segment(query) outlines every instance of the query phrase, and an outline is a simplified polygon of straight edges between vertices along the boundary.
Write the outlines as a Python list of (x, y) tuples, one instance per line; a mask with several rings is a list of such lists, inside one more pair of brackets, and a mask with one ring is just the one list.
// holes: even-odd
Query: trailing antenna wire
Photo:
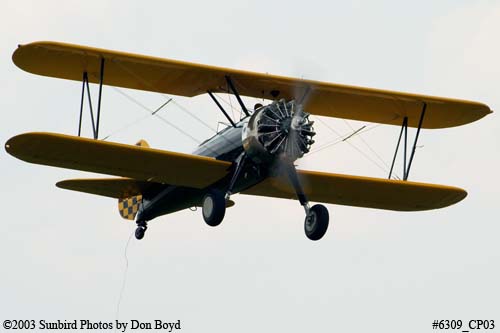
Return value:
[[(118, 320), (119, 312), (122, 299), (126, 283), (128, 273), (128, 269), (129, 263), (127, 253), (130, 241), (131, 241), (132, 237), (134, 234), (134, 232), (132, 232), (129, 237), (126, 244), (124, 252), (125, 264), (125, 268), (121, 287), (118, 301), (116, 309), (115, 317), (116, 321)], [(115, 333), (116, 331), (116, 326), (115, 328)]]

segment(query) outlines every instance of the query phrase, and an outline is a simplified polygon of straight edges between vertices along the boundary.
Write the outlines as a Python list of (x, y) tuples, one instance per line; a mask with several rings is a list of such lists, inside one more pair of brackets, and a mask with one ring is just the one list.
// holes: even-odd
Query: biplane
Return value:
[[(316, 202), (400, 211), (416, 211), (443, 208), (465, 199), (466, 191), (456, 187), (408, 181), (420, 130), (453, 127), (476, 121), (492, 112), (487, 105), (476, 102), (342, 85), (211, 66), (57, 42), (36, 42), (18, 46), (11, 58), (18, 67), (30, 73), (82, 82), (78, 136), (36, 132), (17, 135), (6, 141), (5, 148), (8, 153), (26, 162), (111, 175), (115, 178), (73, 179), (57, 182), (58, 187), (117, 199), (121, 217), (137, 222), (135, 238), (143, 239), (149, 220), (191, 207), (201, 207), (203, 219), (210, 226), (217, 226), (222, 222), (227, 207), (234, 205), (231, 196), (237, 193), (278, 198), (297, 199), (305, 211), (304, 228), (306, 236), (313, 241), (321, 239), (329, 226), (329, 212), (323, 204), (309, 204)], [(192, 154), (187, 154), (150, 148), (142, 139), (136, 146), (99, 140), (99, 124), (103, 85), (142, 90), (188, 97), (208, 94), (229, 122), (227, 127), (202, 143)], [(300, 170), (293, 163), (310, 151), (316, 133), (310, 115), (340, 118), (400, 126), (391, 172), (400, 146), (404, 147), (403, 180), (385, 179)], [(229, 93), (235, 96), (242, 111), (242, 119), (232, 119), (219, 101), (215, 93)], [(89, 100), (94, 138), (81, 138), (82, 115), (85, 99)], [(92, 109), (89, 82), (99, 85), (96, 118)], [(241, 96), (253, 97), (268, 101), (266, 105), (258, 104), (251, 108), (246, 106)], [(407, 147), (408, 127), (417, 128), (413, 146)]]

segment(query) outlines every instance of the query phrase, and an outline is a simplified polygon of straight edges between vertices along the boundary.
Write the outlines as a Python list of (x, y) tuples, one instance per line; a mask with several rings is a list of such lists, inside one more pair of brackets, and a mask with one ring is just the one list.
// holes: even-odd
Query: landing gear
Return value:
[(327, 209), (324, 205), (317, 204), (310, 208), (308, 213), (305, 219), (304, 228), (306, 236), (311, 240), (315, 241), (321, 239), (327, 231), (329, 223), (329, 214)]
[(144, 236), (147, 229), (147, 225), (146, 221), (138, 221), (137, 223), (137, 227), (135, 232), (135, 236), (137, 240), (141, 240)]
[(315, 241), (321, 239), (327, 231), (329, 223), (329, 214), (327, 209), (325, 206), (318, 204), (310, 208), (309, 203), (300, 183), (298, 175), (294, 165), (291, 163), (287, 165), (286, 170), (290, 181), (296, 193), (297, 197), (304, 209), (306, 214), (304, 228), (306, 236), (311, 240)]
[(204, 197), (202, 201), (202, 214), (205, 221), (208, 225), (214, 227), (219, 225), (222, 221), (224, 217), (226, 208), (226, 200), (223, 192), (216, 190), (210, 190)]
[(243, 151), (238, 157), (235, 162), (236, 164), (228, 187), (225, 193), (215, 189), (210, 190), (204, 197), (202, 201), (202, 212), (205, 222), (211, 227), (218, 226), (222, 221), (224, 217), (227, 203), (230, 202), (230, 195), (231, 195), (237, 180), (245, 164), (247, 157)]

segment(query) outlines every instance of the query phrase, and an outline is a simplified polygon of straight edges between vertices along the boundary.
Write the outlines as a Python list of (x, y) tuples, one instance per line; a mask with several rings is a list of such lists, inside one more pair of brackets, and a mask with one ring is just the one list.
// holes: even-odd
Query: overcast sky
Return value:
[[(236, 195), (223, 223), (217, 228), (206, 227), (200, 212), (184, 211), (153, 220), (143, 241), (131, 240), (128, 250), (129, 267), (118, 319), (182, 321), (182, 332), (258, 332), (262, 331), (361, 332), (431, 332), (433, 319), (496, 319), (499, 326), (500, 289), (498, 201), (499, 195), (499, 120), (495, 113), (475, 123), (457, 128), (422, 131), (410, 179), (459, 186), (469, 191), (465, 201), (438, 211), (406, 213), (328, 205), (331, 228), (320, 242), (310, 242), (303, 233), (303, 211), (298, 202)], [(39, 40), (54, 40), (201, 63), (332, 82), (474, 100), (488, 104), (495, 111), (499, 105), (500, 70), (499, 59), (500, 3), (496, 1), (182, 1), (3, 1), (0, 13), (1, 143), (22, 132), (43, 131), (77, 134), (81, 83), (31, 75), (15, 67), (10, 58), (17, 45)], [(95, 176), (80, 172), (39, 166), (19, 161), (2, 150), (0, 154), (3, 210), (0, 319), (91, 320), (114, 321), (125, 268), (124, 248), (136, 225), (120, 218), (115, 200), (59, 189), (53, 184), (62, 179)], [(142, 138), (157, 148), (190, 153), (197, 144), (155, 118), (150, 117), (116, 133), (122, 127), (145, 115), (144, 110), (123, 97), (123, 92), (153, 110), (166, 100), (158, 94), (104, 87), (101, 134), (113, 134), (108, 140), (132, 144)], [(385, 178), (400, 128), (380, 125), (365, 134), (303, 158), (300, 168)], [(176, 104), (167, 105), (162, 115), (202, 140), (214, 133), (191, 118), (181, 108), (186, 108), (214, 128), (224, 118), (205, 95), (191, 99), (173, 96)], [(366, 124), (322, 118), (331, 127), (343, 134)], [(337, 135), (321, 122), (316, 122), (317, 146), (334, 140)], [(90, 134), (87, 117), (85, 134)]]

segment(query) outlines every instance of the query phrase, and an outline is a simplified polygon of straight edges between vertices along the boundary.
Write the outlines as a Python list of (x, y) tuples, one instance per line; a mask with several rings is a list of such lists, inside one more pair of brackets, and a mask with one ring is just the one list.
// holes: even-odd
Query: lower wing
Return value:
[[(352, 206), (401, 211), (413, 211), (437, 209), (451, 205), (460, 201), (465, 198), (467, 194), (465, 190), (455, 187), (433, 184), (365, 177), (298, 170), (305, 193), (310, 201)], [(277, 177), (272, 177), (242, 192), (244, 194), (283, 198), (296, 199), (295, 191), (285, 178)]]
[(137, 180), (202, 189), (214, 183), (226, 175), (232, 163), (201, 156), (172, 152), (133, 145), (129, 145), (95, 140), (72, 136), (50, 133), (25, 133), (9, 139), (5, 145), (6, 151), (10, 154), (22, 160), (32, 163), (92, 172), (131, 178)]

